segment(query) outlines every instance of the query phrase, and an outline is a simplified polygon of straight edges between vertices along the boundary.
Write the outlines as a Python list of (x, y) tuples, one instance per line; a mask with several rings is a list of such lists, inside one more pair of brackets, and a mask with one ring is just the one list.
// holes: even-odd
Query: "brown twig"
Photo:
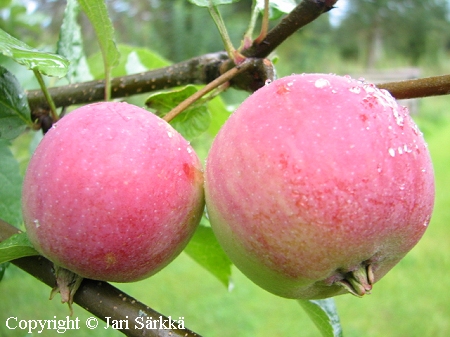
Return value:
[(409, 99), (450, 94), (450, 75), (441, 75), (443, 76), (438, 76), (394, 82), (384, 83), (376, 85), (380, 88), (387, 90), (397, 99)]
[[(110, 319), (128, 321), (128, 328), (120, 329), (126, 336), (135, 337), (139, 337), (143, 336), (152, 337), (179, 337), (183, 336), (188, 337), (202, 337), (187, 328), (178, 329), (179, 325), (175, 323), (176, 329), (169, 327), (169, 317), (166, 317), (106, 282), (84, 279), (74, 297), (74, 302), (78, 304), (83, 308), (106, 322), (106, 317), (110, 317)], [(53, 263), (41, 256), (29, 256), (10, 261), (15, 265), (37, 278), (37, 279), (51, 287), (55, 286), (55, 276), (53, 270)], [(0, 242), (17, 233), (18, 229), (0, 219)], [(141, 329), (140, 324), (135, 324), (135, 320), (146, 322), (146, 317), (165, 323), (165, 327), (159, 328), (159, 322), (152, 325), (158, 329)], [(174, 317), (172, 321), (178, 319), (178, 317)]]
[[(204, 87), (183, 101), (179, 104), (163, 117), (165, 121), (169, 122), (188, 107), (208, 93), (229, 81), (248, 70), (249, 68), (257, 66), (262, 61), (258, 59), (246, 59), (244, 62), (230, 69), (214, 80), (210, 82)], [(267, 59), (263, 64), (270, 70), (272, 65)]]

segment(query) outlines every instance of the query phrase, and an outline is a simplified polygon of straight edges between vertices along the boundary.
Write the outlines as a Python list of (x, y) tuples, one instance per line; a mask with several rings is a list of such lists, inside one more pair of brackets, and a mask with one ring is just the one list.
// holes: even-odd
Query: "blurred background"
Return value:
[[(279, 77), (294, 73), (315, 72), (345, 74), (377, 81), (450, 74), (450, 2), (445, 0), (339, 0), (333, 10), (294, 34), (271, 56), (276, 62)], [(431, 223), (422, 241), (386, 276), (374, 288), (372, 295), (359, 299), (348, 295), (335, 298), (346, 337), (450, 336), (450, 330), (450, 171), (450, 95), (408, 101), (414, 118), (423, 132), (430, 148), (436, 175), (436, 205)], [(297, 302), (276, 297), (258, 288), (237, 271), (233, 270), (233, 289), (229, 290), (185, 254), (181, 254), (173, 263), (156, 275), (141, 282), (117, 285), (120, 289), (167, 316), (183, 317), (186, 326), (206, 337), (244, 336), (320, 336)], [(150, 49), (173, 63), (199, 55), (223, 49), (222, 41), (206, 9), (194, 6), (185, 0), (112, 0), (107, 2), (116, 31), (117, 42)], [(66, 2), (37, 0), (0, 0), (0, 28), (36, 48), (55, 51)], [(22, 319), (48, 319), (65, 317), (68, 312), (57, 300), (48, 301), (50, 289), (12, 265), (0, 283), (0, 336), (27, 337), (24, 331), (6, 329), (5, 320), (12, 315)], [(252, 1), (242, 0), (236, 4), (219, 7), (234, 43), (238, 47), (249, 20)], [(0, 63), (16, 75), (27, 89), (38, 88), (31, 73), (0, 56)], [(23, 174), (29, 155), (30, 136), (25, 135), (14, 141), (14, 152), (20, 163)], [(99, 51), (94, 34), (88, 20), (81, 15), (87, 57)], [(230, 106), (242, 101), (249, 94), (232, 90), (223, 97)], [(89, 329), (65, 332), (68, 336), (87, 336), (93, 334)], [(91, 315), (76, 305), (74, 315), (82, 321)], [(96, 329), (95, 336), (122, 336), (118, 332)], [(42, 336), (57, 336), (57, 332), (45, 331)]]

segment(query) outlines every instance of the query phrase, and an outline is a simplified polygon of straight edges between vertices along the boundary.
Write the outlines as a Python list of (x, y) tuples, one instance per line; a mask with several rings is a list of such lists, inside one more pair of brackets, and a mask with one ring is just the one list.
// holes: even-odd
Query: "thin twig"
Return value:
[(259, 36), (255, 39), (255, 43), (260, 44), (267, 35), (269, 24), (269, 0), (265, 0), (264, 3), (264, 10), (262, 22), (261, 26), (261, 30)]
[(397, 99), (408, 99), (444, 95), (450, 94), (450, 75), (441, 75), (443, 76), (438, 76), (416, 79), (377, 84), (377, 87), (387, 90)]
[(33, 70), (35, 76), (40, 86), (41, 90), (50, 109), (50, 113), (53, 121), (55, 122), (59, 119), (58, 115), (56, 111), (56, 107), (51, 95), (46, 85), (41, 73), (37, 70)]
[(227, 71), (223, 74), (189, 97), (183, 101), (162, 118), (166, 121), (169, 122), (188, 107), (202, 97), (216, 88), (225, 83), (229, 81), (237, 75), (249, 69), (252, 65), (252, 60), (248, 59), (239, 65), (234, 67)]

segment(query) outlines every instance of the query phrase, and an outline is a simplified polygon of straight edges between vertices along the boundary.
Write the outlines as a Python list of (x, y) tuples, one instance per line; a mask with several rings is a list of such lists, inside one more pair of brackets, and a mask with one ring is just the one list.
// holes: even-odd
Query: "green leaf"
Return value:
[(27, 97), (18, 80), (8, 71), (4, 68), (0, 66), (0, 93), (1, 91), (0, 100), (0, 139), (14, 139), (23, 132), (27, 125), (30, 126), (32, 125)]
[(327, 298), (329, 299), (317, 300), (297, 300), (303, 308), (321, 333), (323, 337), (343, 337), (342, 329), (335, 302), (333, 298)]
[(208, 220), (204, 217), (201, 223), (185, 250), (188, 255), (213, 275), (228, 288), (231, 277), (231, 267), (233, 265), (219, 244), (210, 227), (204, 225)]
[[(294, 0), (270, 0), (269, 3), (269, 20), (273, 20), (277, 19), (284, 14), (290, 13), (297, 5), (296, 1)], [(264, 0), (253, 0), (256, 1), (256, 9), (262, 12), (264, 11)]]
[(78, 0), (81, 7), (89, 19), (96, 33), (98, 42), (102, 53), (105, 73), (105, 78), (106, 86), (105, 91), (106, 95), (105, 99), (109, 101), (110, 95), (110, 83), (111, 69), (119, 63), (120, 55), (115, 42), (114, 29), (108, 13), (107, 7), (104, 0)]
[(5, 262), (7, 263), (1, 263), (0, 266), (0, 282), (3, 278), (6, 270), (9, 265), (9, 262)]
[(12, 58), (17, 62), (27, 67), (28, 69), (37, 71), (45, 75), (51, 76), (62, 77), (66, 75), (68, 69), (69, 61), (60, 55), (39, 51), (29, 46), (25, 43), (17, 39), (0, 29), (0, 52), (4, 55)]
[[(175, 117), (170, 123), (183, 137), (189, 141), (197, 137), (209, 128), (211, 121), (211, 115), (206, 104), (195, 104), (190, 107)], [(161, 92), (150, 95), (145, 104), (160, 117), (164, 117), (173, 108), (196, 92), (197, 92), (197, 88), (193, 85), (188, 85), (181, 89), (167, 92)]]
[(19, 258), (28, 256), (39, 255), (39, 253), (35, 250), (33, 246), (30, 242), (26, 233), (22, 231), (21, 233), (15, 234), (0, 243), (0, 263), (7, 262)]
[(223, 100), (220, 96), (215, 97), (215, 98), (208, 102), (208, 108), (212, 117), (210, 125), (207, 131), (208, 134), (214, 137), (219, 131), (228, 118), (230, 117), (231, 113), (227, 108)]
[(74, 83), (92, 80), (90, 75), (83, 47), (83, 39), (80, 25), (77, 20), (80, 10), (79, 6), (76, 0), (68, 0), (64, 15), (63, 22), (61, 26), (60, 34), (57, 46), (57, 53), (67, 58), (70, 62), (68, 70), (67, 77), (70, 83)]
[(210, 5), (215, 6), (229, 4), (231, 3), (241, 1), (239, 0), (188, 0), (189, 2), (200, 7), (210, 7)]
[[(138, 73), (144, 71), (165, 67), (171, 64), (170, 62), (155, 52), (149, 49), (119, 44), (118, 47), (121, 56), (119, 64), (112, 70), (112, 77), (118, 77)], [(88, 62), (91, 74), (93, 75), (95, 79), (100, 79), (104, 78), (104, 70), (102, 67), (102, 58), (101, 53), (96, 53), (88, 58)]]
[(19, 164), (13, 155), (9, 147), (9, 142), (5, 140), (0, 140), (0, 214), (2, 219), (15, 226), (19, 226), (22, 222), (21, 201), (22, 178), (20, 171)]

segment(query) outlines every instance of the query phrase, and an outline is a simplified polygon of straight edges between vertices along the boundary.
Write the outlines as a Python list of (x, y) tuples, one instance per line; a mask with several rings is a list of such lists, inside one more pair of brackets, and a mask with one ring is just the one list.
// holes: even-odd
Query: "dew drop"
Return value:
[(39, 228), (40, 226), (39, 220), (37, 219), (36, 219), (32, 222), (35, 224), (36, 228)]
[(355, 86), (357, 87), (353, 87), (348, 90), (353, 93), (358, 94), (361, 92), (361, 87)]
[(265, 81), (265, 85), (268, 85), (272, 83), (272, 80), (270, 79), (266, 79)]
[(327, 80), (322, 78), (315, 81), (315, 87), (319, 88), (323, 88), (329, 86), (330, 86), (330, 82)]
[(167, 131), (167, 134), (169, 138), (172, 138), (173, 135), (171, 131)]
[(393, 148), (389, 148), (388, 153), (389, 151), (390, 156), (395, 157), (395, 150)]

